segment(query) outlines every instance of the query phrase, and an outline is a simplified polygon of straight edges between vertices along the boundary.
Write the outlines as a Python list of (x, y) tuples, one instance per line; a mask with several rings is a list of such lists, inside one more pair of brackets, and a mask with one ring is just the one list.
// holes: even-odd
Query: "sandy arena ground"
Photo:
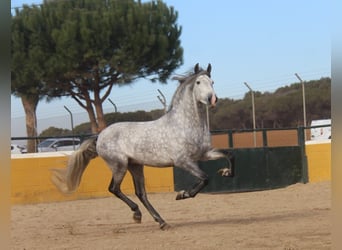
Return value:
[(175, 201), (176, 193), (149, 194), (149, 199), (156, 209), (172, 227), (166, 231), (161, 230), (135, 196), (129, 196), (139, 204), (143, 214), (143, 220), (141, 224), (134, 224), (132, 217), (132, 213), (128, 207), (116, 198), (106, 198), (54, 203), (30, 205), (17, 205), (12, 207), (11, 225), (12, 241), (12, 249), (93, 249), (145, 249), (149, 250), (160, 249), (175, 249), (179, 250), (198, 249), (278, 249), (286, 250), (307, 249), (331, 249), (331, 243), (331, 196), (330, 181), (310, 184), (297, 184), (281, 189), (266, 191), (239, 193), (213, 194), (200, 194), (193, 199)]

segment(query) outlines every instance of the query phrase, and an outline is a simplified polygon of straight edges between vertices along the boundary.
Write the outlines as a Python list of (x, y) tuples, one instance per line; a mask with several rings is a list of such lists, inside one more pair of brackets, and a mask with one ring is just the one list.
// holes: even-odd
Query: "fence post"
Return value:
[(73, 119), (73, 115), (71, 111), (64, 105), (64, 107), (70, 115), (71, 122), (71, 126), (73, 139), (73, 149), (75, 152), (75, 148), (74, 135), (74, 130)]
[(233, 131), (232, 130), (228, 130), (228, 144), (229, 148), (233, 148), (234, 144), (233, 146)]
[(263, 143), (263, 147), (267, 147), (268, 145), (267, 137), (267, 133), (266, 129), (263, 129), (262, 132)]
[(309, 180), (308, 176), (308, 172), (307, 157), (305, 149), (305, 127), (300, 127), (297, 129), (298, 141), (298, 145), (299, 145), (301, 150), (302, 166), (302, 179), (303, 183), (307, 183)]

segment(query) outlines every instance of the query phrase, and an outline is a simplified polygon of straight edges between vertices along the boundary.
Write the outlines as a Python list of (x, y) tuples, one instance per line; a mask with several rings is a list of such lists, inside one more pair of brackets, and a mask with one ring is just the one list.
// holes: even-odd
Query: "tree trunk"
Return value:
[(101, 132), (105, 127), (106, 129), (106, 122), (104, 116), (102, 105), (100, 98), (95, 96), (94, 106), (95, 106), (97, 120), (98, 128), (98, 132)]
[[(98, 125), (97, 121), (90, 97), (88, 92), (86, 91), (88, 90), (81, 89), (82, 95), (83, 93), (82, 98), (79, 99), (78, 96), (74, 95), (72, 95), (72, 98), (83, 108), (87, 111), (90, 123), (91, 128), (91, 132), (94, 134), (97, 134), (98, 132)], [(84, 100), (85, 102), (84, 104), (80, 99)]]
[(91, 130), (93, 134), (97, 134), (98, 132), (98, 125), (97, 123), (95, 114), (93, 109), (91, 105), (90, 106), (86, 106), (88, 107), (86, 108), (90, 122), (91, 128)]
[[(25, 95), (21, 96), (21, 100), (24, 108), (26, 120), (26, 127), (27, 137), (36, 137), (37, 135), (37, 123), (36, 110), (39, 100), (39, 96), (33, 96), (35, 95), (27, 96), (23, 96)], [(33, 139), (28, 139), (27, 142), (27, 151), (28, 153), (32, 153), (37, 152), (37, 140)]]
[[(96, 114), (97, 120), (98, 129), (98, 133), (102, 131), (105, 127), (106, 129), (106, 122), (104, 116), (101, 98), (100, 95), (100, 76), (97, 69), (97, 74), (95, 75), (96, 83), (97, 83), (95, 88), (94, 89), (94, 99), (93, 103), (95, 107)], [(109, 88), (108, 92), (111, 88)]]
[(100, 104), (95, 106), (97, 118), (98, 126), (98, 132), (100, 132), (107, 126), (106, 123), (103, 112), (102, 105)]

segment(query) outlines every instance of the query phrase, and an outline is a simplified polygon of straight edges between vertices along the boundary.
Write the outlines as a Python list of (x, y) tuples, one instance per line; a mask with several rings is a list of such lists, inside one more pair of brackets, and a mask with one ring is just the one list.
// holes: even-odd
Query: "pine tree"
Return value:
[(12, 50), (12, 93), (22, 96), (31, 96), (32, 91), (26, 91), (30, 88), (35, 89), (38, 100), (45, 97), (50, 98), (69, 96), (87, 111), (90, 120), (93, 134), (101, 131), (106, 125), (102, 108), (102, 104), (110, 94), (114, 85), (130, 84), (140, 78), (148, 78), (153, 82), (158, 80), (164, 84), (171, 73), (183, 63), (183, 50), (180, 44), (181, 27), (177, 23), (178, 14), (173, 7), (169, 7), (160, 0), (142, 3), (132, 0), (70, 0), (68, 1), (46, 1), (39, 7), (26, 7), (18, 11), (12, 18)]

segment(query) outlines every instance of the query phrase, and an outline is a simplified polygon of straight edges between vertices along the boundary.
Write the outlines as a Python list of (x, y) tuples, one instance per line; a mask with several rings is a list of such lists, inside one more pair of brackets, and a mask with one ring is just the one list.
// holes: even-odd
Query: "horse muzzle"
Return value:
[(211, 107), (215, 107), (218, 100), (218, 97), (216, 95), (212, 95), (208, 97), (208, 103)]

